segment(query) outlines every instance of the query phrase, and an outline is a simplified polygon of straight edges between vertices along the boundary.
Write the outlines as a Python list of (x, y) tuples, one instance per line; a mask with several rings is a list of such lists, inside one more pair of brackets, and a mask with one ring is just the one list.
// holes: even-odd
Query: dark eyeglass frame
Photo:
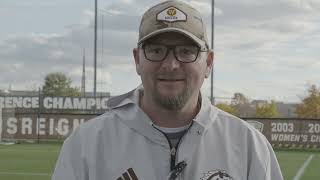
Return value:
[[(161, 62), (166, 59), (171, 49), (173, 52), (174, 56), (176, 60), (182, 63), (191, 63), (195, 62), (198, 58), (200, 52), (208, 52), (208, 48), (200, 48), (200, 47), (195, 45), (195, 46), (197, 49), (197, 53), (196, 58), (192, 61), (181, 61), (176, 54), (175, 48), (178, 46), (186, 46), (184, 45), (168, 45), (157, 43), (141, 43), (139, 46), (143, 49), (144, 55), (146, 59), (152, 62)], [(164, 57), (165, 58), (163, 58), (159, 60), (152, 60), (148, 58), (145, 51), (145, 46), (148, 45), (161, 45), (166, 47), (167, 49), (166, 53)], [(204, 49), (206, 50), (203, 50)]]

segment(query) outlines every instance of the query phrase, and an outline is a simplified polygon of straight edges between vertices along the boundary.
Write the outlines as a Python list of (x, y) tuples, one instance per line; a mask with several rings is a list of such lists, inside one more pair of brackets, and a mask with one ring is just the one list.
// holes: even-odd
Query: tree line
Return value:
[[(236, 116), (242, 117), (246, 117), (251, 116), (249, 117), (268, 118), (280, 118), (282, 117), (278, 110), (276, 101), (273, 100), (269, 101), (264, 101), (259, 103), (259, 101), (254, 102), (249, 100), (246, 96), (241, 93), (235, 93), (232, 99), (231, 103), (220, 103), (216, 104), (217, 107)], [(307, 91), (306, 96), (301, 98), (301, 102), (295, 105), (295, 113), (298, 118), (320, 119), (320, 88), (313, 84), (308, 87), (306, 91)]]

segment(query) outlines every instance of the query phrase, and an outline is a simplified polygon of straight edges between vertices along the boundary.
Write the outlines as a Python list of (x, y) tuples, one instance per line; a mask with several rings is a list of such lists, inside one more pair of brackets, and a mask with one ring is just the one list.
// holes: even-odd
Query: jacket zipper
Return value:
[(182, 139), (189, 130), (193, 124), (193, 121), (192, 121), (189, 127), (185, 130), (184, 134), (180, 137), (175, 147), (173, 147), (170, 141), (168, 136), (162, 131), (153, 125), (152, 126), (157, 130), (163, 134), (167, 140), (169, 144), (170, 152), (170, 171), (174, 170), (176, 166), (176, 157), (178, 148)]
[(181, 136), (178, 141), (176, 146), (174, 147), (173, 148), (172, 144), (169, 139), (167, 135), (161, 131), (160, 131), (166, 138), (169, 144), (170, 152), (170, 171), (172, 171), (174, 169), (176, 160), (176, 156), (178, 147), (180, 142), (182, 138)]

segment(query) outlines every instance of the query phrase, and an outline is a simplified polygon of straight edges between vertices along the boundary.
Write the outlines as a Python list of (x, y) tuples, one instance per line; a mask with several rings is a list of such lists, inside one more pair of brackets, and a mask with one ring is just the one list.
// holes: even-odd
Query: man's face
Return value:
[[(199, 52), (197, 59), (194, 62), (188, 63), (179, 62), (174, 55), (173, 50), (169, 50), (167, 57), (161, 62), (153, 62), (146, 59), (144, 51), (141, 47), (134, 50), (134, 54), (137, 72), (141, 77), (142, 83), (144, 87), (144, 96), (158, 105), (169, 110), (178, 110), (184, 107), (190, 100), (197, 101), (200, 89), (204, 80), (209, 74), (211, 69), (213, 58), (212, 52)], [(195, 45), (194, 41), (179, 33), (163, 33), (147, 40), (144, 44), (160, 44), (169, 46), (182, 45)]]

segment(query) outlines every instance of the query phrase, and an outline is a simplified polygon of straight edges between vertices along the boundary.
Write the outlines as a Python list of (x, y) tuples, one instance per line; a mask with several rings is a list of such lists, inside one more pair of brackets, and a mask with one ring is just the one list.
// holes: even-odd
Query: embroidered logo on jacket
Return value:
[(126, 172), (122, 174), (123, 175), (116, 179), (119, 180), (138, 180), (138, 179), (135, 173), (132, 168), (128, 168)]
[(199, 179), (202, 180), (233, 180), (233, 178), (229, 175), (225, 172), (227, 171), (221, 170), (213, 170), (211, 171), (207, 172), (209, 173), (205, 173), (205, 175), (201, 178)]

